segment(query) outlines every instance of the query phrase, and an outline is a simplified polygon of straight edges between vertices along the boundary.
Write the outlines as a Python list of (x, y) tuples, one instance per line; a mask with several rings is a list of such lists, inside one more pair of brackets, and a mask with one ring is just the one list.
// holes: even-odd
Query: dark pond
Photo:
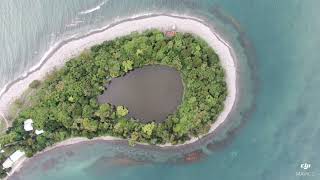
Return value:
[(175, 69), (167, 66), (158, 65), (146, 66), (132, 71), (122, 77), (114, 78), (108, 86), (108, 89), (100, 96), (98, 98), (99, 103), (110, 103), (116, 105), (125, 105), (129, 110), (128, 116), (136, 118), (143, 122), (148, 122), (152, 121), (161, 122), (165, 120), (168, 115), (174, 113), (182, 100), (184, 87), (183, 89), (182, 79), (179, 72)]

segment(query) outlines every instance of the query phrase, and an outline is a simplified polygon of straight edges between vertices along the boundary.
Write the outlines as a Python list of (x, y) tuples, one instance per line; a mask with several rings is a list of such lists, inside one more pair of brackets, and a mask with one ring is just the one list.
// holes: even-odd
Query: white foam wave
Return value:
[(72, 23), (66, 25), (66, 27), (74, 27), (80, 24), (81, 23), (85, 22), (84, 21), (78, 20), (74, 21), (70, 22)]
[(88, 9), (80, 12), (79, 14), (83, 14), (82, 15), (91, 13), (100, 9), (101, 7), (102, 6), (107, 2), (109, 1), (105, 1), (101, 3), (100, 4), (93, 8)]
[[(49, 49), (46, 51), (38, 63), (33, 66), (29, 69), (25, 71), (22, 75), (17, 78), (18, 79), (22, 79), (27, 77), (30, 72), (34, 71), (41, 66), (41, 65), (45, 60), (57, 47), (61, 45), (61, 43), (65, 41), (65, 39), (62, 39), (56, 42), (52, 45), (50, 45)], [(2, 96), (5, 92), (7, 88), (12, 82), (7, 82), (0, 91), (0, 96)], [(74, 38), (80, 35), (77, 33), (67, 38), (69, 39)]]

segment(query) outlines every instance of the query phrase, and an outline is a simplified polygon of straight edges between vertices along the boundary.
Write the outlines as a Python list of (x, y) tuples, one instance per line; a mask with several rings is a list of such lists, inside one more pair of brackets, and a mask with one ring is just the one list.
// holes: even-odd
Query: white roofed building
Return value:
[(32, 131), (33, 129), (33, 120), (32, 119), (28, 119), (24, 121), (24, 130), (27, 131)]
[(21, 158), (21, 157), (25, 155), (25, 153), (19, 150), (17, 150), (17, 151), (13, 153), (10, 157), (10, 159), (14, 162), (15, 162)]
[(7, 159), (6, 160), (2, 165), (4, 170), (5, 169), (12, 167), (13, 163), (13, 161), (9, 158)]
[(25, 155), (25, 153), (19, 150), (16, 151), (8, 158), (6, 160), (2, 165), (4, 170), (5, 169), (12, 167), (14, 163), (18, 161), (19, 159)]
[(35, 130), (35, 134), (38, 135), (42, 134), (43, 132), (44, 134), (44, 130)]

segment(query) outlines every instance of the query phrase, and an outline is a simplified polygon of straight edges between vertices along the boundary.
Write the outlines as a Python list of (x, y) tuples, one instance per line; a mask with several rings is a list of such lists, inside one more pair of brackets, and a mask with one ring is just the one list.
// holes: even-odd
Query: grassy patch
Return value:
[(4, 133), (5, 133), (6, 129), (6, 125), (5, 121), (1, 116), (0, 118), (0, 135)]

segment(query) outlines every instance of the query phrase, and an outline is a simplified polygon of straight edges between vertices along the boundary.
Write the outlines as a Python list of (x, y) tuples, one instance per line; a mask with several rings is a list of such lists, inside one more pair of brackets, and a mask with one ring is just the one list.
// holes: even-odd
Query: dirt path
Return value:
[(3, 129), (7, 129), (9, 126), (9, 122), (4, 115), (0, 112), (0, 116), (1, 118), (5, 123), (5, 128)]

